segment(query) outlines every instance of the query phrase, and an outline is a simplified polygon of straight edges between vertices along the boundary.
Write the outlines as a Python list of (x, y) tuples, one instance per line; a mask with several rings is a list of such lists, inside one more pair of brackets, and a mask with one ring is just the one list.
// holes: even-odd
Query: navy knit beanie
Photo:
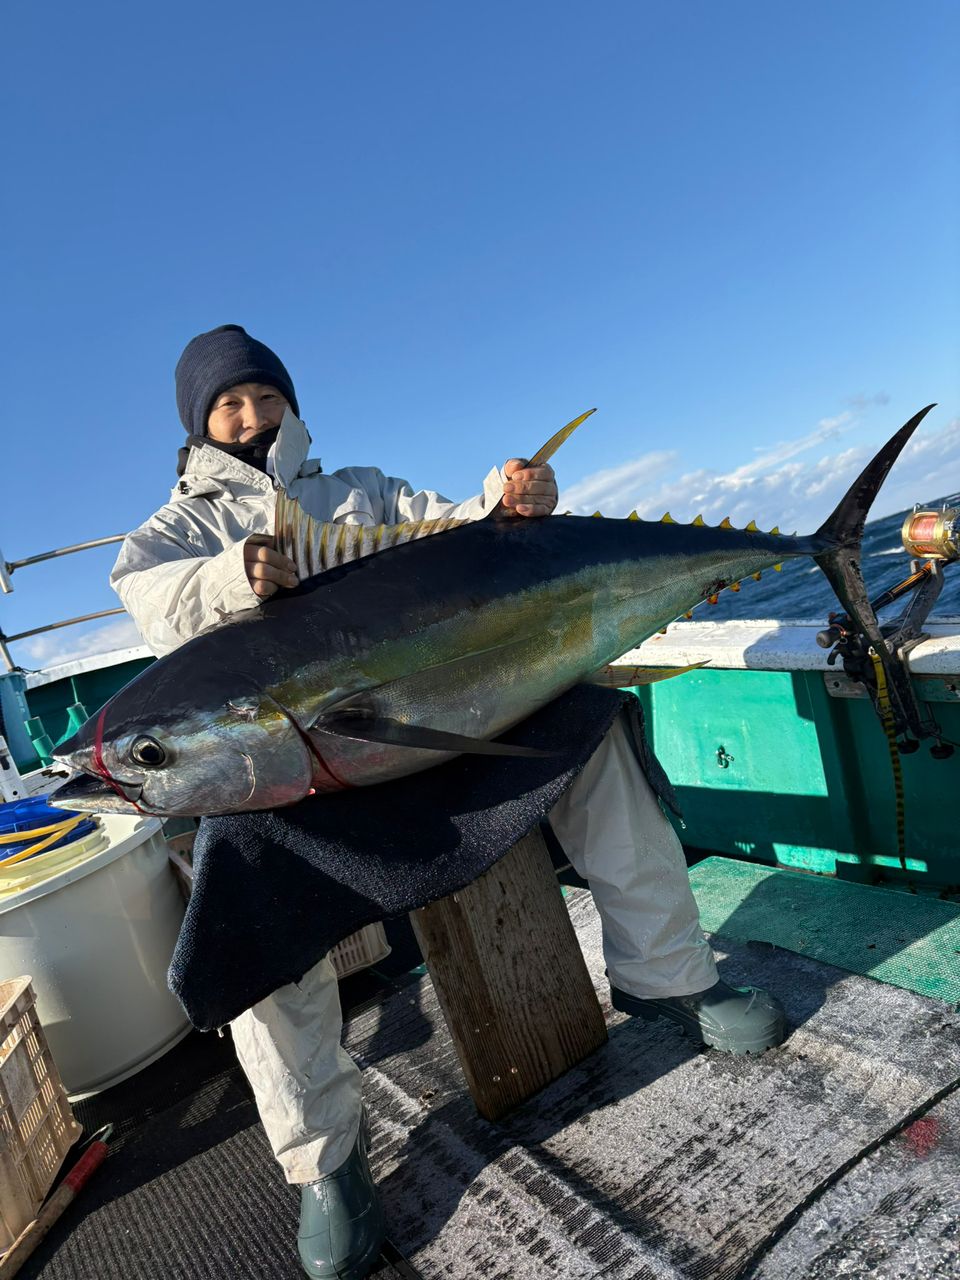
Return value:
[(206, 433), (208, 415), (214, 401), (221, 393), (238, 384), (256, 382), (274, 387), (282, 393), (299, 417), (299, 408), (291, 378), (284, 365), (272, 350), (252, 337), (239, 325), (223, 325), (193, 338), (186, 346), (177, 364), (175, 373), (177, 406), (181, 420), (188, 434), (203, 437)]

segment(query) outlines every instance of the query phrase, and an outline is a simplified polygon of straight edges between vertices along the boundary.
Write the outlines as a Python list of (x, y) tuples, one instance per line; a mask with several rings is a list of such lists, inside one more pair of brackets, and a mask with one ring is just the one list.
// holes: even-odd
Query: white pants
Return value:
[[(706, 989), (718, 980), (713, 954), (702, 933), (680, 843), (636, 761), (620, 721), (616, 722), (584, 769), (549, 814), (552, 827), (576, 871), (588, 881), (602, 922), (604, 957), (612, 984), (643, 999), (682, 995)], [(360, 1122), (360, 1072), (340, 1045), (342, 1022), (335, 971), (326, 957), (298, 982), (281, 988), (230, 1023), (236, 1051), (254, 1092), (262, 1122), (289, 1183), (307, 1183), (335, 1170), (349, 1156)]]

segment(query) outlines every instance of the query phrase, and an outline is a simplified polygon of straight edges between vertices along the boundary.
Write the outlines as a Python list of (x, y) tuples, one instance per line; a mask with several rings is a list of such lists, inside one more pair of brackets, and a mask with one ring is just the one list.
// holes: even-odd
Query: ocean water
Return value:
[[(809, 560), (795, 560), (784, 563), (782, 572), (765, 571), (760, 582), (745, 580), (739, 593), (723, 590), (716, 605), (701, 604), (694, 612), (694, 620), (715, 621), (733, 619), (826, 620), (830, 612), (840, 607), (822, 571)], [(864, 532), (862, 564), (864, 577), (872, 598), (904, 579), (910, 571), (910, 559), (901, 542), (901, 528), (907, 511), (897, 513), (868, 523)], [(931, 618), (960, 617), (960, 563), (945, 566), (945, 585), (932, 614)], [(960, 506), (960, 497), (953, 495), (928, 505), (933, 508), (943, 504)], [(904, 606), (905, 600), (882, 615), (885, 620), (895, 616)]]

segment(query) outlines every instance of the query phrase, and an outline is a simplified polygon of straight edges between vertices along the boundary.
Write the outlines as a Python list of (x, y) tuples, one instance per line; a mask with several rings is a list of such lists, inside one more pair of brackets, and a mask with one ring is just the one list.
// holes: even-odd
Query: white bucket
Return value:
[(32, 973), (40, 1019), (67, 1091), (74, 1099), (101, 1091), (130, 1076), (162, 1055), (188, 1033), (191, 1024), (166, 985), (166, 975), (185, 907), (170, 866), (158, 819), (101, 815), (109, 846), (92, 856), (16, 893), (0, 898), (0, 977)]

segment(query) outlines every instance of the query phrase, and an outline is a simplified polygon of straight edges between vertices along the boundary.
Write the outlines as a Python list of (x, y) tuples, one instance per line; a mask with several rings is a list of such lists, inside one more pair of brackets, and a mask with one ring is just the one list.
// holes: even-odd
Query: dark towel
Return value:
[(420, 907), (462, 888), (483, 873), (519, 839), (543, 819), (598, 746), (620, 711), (626, 707), (639, 760), (657, 794), (675, 808), (671, 787), (644, 740), (639, 704), (630, 693), (580, 685), (505, 735), (506, 740), (551, 751), (542, 759), (463, 756), (436, 768), (397, 781), (306, 801), (278, 810), (203, 819), (194, 849), (194, 887), (169, 972), (169, 984), (197, 1028), (208, 1030), (223, 1025), (279, 987), (300, 978), (336, 943), (367, 924)]

